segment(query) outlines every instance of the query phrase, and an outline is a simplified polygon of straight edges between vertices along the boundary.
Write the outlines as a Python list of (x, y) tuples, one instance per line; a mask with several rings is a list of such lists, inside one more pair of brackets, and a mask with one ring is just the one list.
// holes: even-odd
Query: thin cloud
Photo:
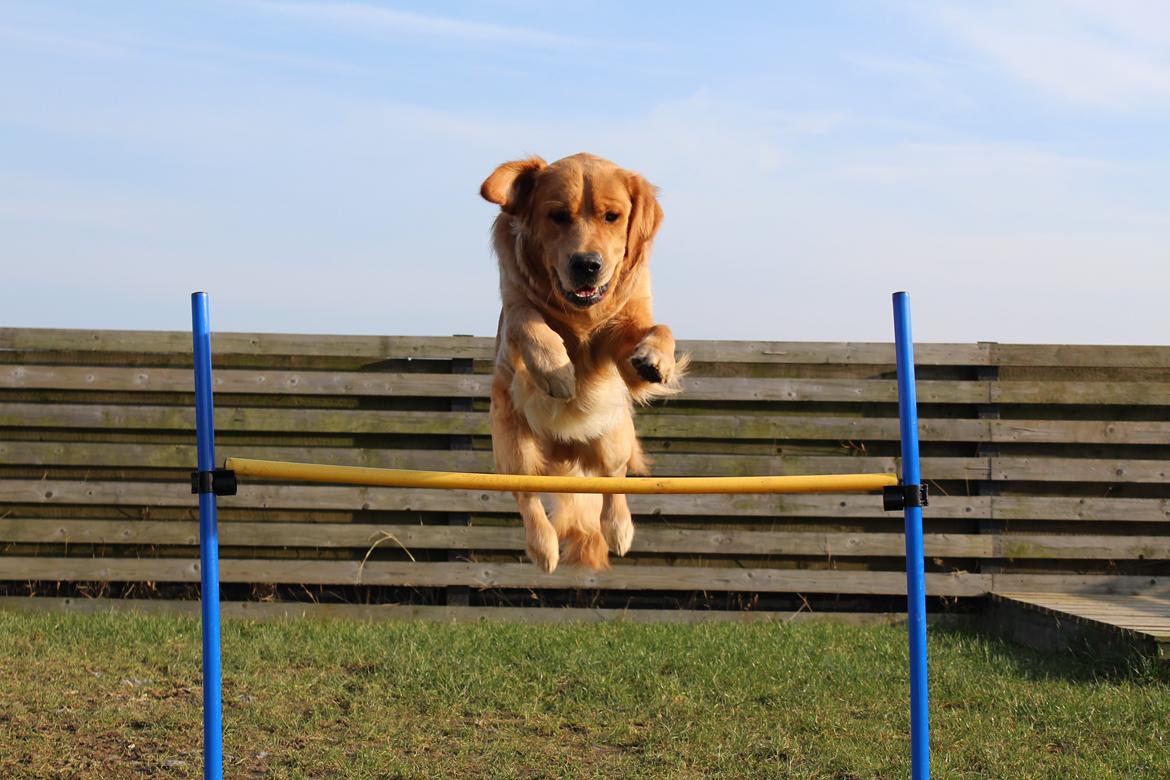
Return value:
[(440, 38), (493, 43), (516, 43), (548, 48), (559, 47), (580, 47), (589, 45), (594, 42), (585, 39), (525, 28), (454, 19), (442, 16), (428, 15), (359, 3), (282, 2), (258, 2), (258, 7), (287, 16), (367, 33), (371, 31), (420, 35)]
[(15, 49), (63, 57), (112, 60), (127, 59), (135, 55), (132, 48), (122, 43), (84, 39), (52, 32), (46, 32), (3, 25), (0, 29), (0, 42)]
[(1123, 3), (1117, 6), (1073, 0), (1053, 0), (1039, 5), (1003, 3), (970, 5), (925, 6), (927, 18), (982, 56), (999, 71), (1061, 99), (1098, 108), (1139, 110), (1154, 102), (1170, 98), (1170, 58), (1166, 54), (1166, 30), (1170, 17), (1164, 4)]

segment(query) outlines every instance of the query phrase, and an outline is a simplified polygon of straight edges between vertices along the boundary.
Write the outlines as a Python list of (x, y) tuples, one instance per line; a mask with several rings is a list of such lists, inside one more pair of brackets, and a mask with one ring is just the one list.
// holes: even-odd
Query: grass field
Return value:
[[(224, 625), (225, 776), (297, 778), (892, 778), (908, 776), (904, 632), (898, 627), (819, 624), (526, 626), (231, 621)], [(114, 615), (0, 615), (0, 778), (75, 778), (199, 777), (201, 770), (199, 623), (188, 619)], [(1170, 688), (1154, 667), (1101, 671), (964, 633), (935, 631), (930, 639), (934, 776), (940, 778), (1170, 778)]]

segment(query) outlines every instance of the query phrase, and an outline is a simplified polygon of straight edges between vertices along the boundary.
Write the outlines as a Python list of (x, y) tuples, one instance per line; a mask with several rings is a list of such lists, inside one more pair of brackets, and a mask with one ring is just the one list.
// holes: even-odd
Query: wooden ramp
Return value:
[(1136, 655), (1170, 661), (1170, 596), (1151, 594), (1133, 595), (1037, 593), (991, 593), (987, 629), (1014, 641), (1045, 651), (1073, 651), (1100, 657), (1132, 657)]

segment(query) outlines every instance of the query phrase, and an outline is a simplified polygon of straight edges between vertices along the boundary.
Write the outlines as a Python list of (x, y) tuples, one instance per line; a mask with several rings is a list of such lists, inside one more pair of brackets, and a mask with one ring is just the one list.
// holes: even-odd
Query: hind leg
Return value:
[[(514, 411), (506, 387), (500, 382), (494, 382), (492, 386), (490, 416), (492, 432), (492, 446), (497, 472), (503, 473), (535, 475), (544, 472), (545, 458), (527, 423)], [(552, 572), (558, 564), (559, 547), (557, 534), (547, 515), (537, 493), (514, 493), (524, 525), (527, 554), (544, 572)]]
[(557, 505), (553, 515), (553, 523), (563, 544), (562, 560), (563, 564), (583, 566), (595, 570), (608, 568), (608, 550), (599, 525), (599, 518), (603, 497), (596, 494), (556, 494)]
[[(636, 438), (632, 417), (628, 417), (624, 424), (616, 428), (597, 441), (593, 451), (592, 465), (595, 472), (605, 476), (624, 477), (631, 471), (640, 472), (644, 470), (641, 450)], [(601, 532), (609, 549), (623, 557), (629, 550), (634, 534), (633, 522), (625, 494), (603, 495), (599, 522)]]

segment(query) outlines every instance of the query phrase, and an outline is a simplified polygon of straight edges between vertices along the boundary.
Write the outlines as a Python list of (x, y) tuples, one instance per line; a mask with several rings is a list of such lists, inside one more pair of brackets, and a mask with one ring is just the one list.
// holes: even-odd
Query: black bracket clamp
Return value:
[(901, 511), (908, 507), (923, 507), (929, 504), (928, 485), (924, 483), (916, 485), (904, 485), (888, 486), (883, 489), (883, 510), (888, 511)]
[(191, 476), (191, 494), (213, 493), (218, 496), (225, 496), (236, 495), (238, 482), (234, 470), (224, 469), (216, 469), (212, 471), (192, 471)]

